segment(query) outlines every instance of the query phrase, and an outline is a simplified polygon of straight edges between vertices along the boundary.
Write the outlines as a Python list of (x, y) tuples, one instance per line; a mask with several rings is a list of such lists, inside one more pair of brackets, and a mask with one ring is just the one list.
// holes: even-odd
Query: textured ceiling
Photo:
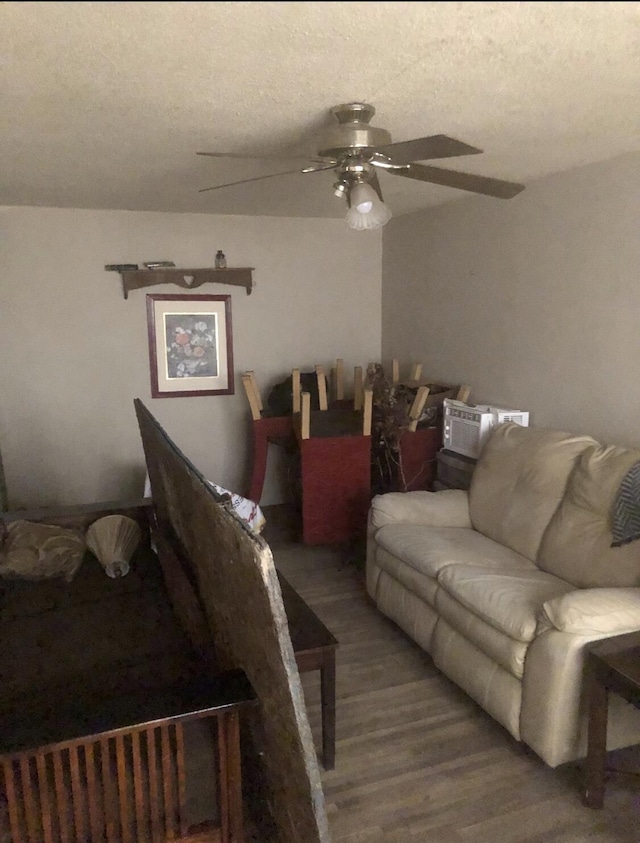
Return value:
[[(0, 4), (2, 125), (0, 129), (0, 204), (314, 217), (344, 215), (344, 204), (331, 191), (333, 173), (294, 174), (205, 193), (197, 190), (217, 184), (296, 168), (286, 154), (315, 153), (318, 131), (330, 121), (329, 108), (340, 103), (364, 100), (377, 108), (372, 124), (389, 130), (394, 142), (443, 133), (485, 150), (483, 154), (428, 163), (518, 182), (640, 149), (640, 3), (620, 2), (6, 2)], [(397, 215), (473, 194), (380, 174), (386, 204)], [(257, 155), (283, 153), (283, 162), (197, 157), (196, 151), (222, 151)]]

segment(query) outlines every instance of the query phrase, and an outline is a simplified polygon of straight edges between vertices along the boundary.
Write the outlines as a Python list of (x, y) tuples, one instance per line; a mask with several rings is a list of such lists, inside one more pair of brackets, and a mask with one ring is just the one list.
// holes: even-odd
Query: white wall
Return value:
[(424, 362), (424, 375), (448, 383), (469, 383), (472, 387), (470, 402), (530, 410), (532, 425), (585, 433), (615, 444), (640, 447), (640, 154), (633, 154), (532, 182), (521, 195), (507, 201), (475, 197), (393, 220), (383, 230), (383, 359)]
[[(381, 314), (381, 232), (352, 232), (342, 220), (266, 218), (15, 207), (0, 209), (2, 252), (0, 287), (0, 443), (11, 507), (93, 502), (141, 494), (146, 470), (132, 400), (139, 396), (175, 442), (208, 478), (234, 491), (246, 492), (250, 463), (250, 414), (239, 374), (253, 368), (263, 393), (297, 366), (305, 369), (343, 357), (347, 370), (380, 358)], [(236, 382), (235, 396), (151, 399), (146, 314), (146, 293), (187, 293), (183, 288), (165, 285), (132, 292), (125, 302), (119, 274), (104, 271), (105, 264), (167, 259), (185, 267), (212, 266), (217, 249), (225, 250), (229, 266), (253, 266), (256, 288), (249, 297), (244, 289), (209, 284), (196, 289), (195, 294), (231, 294)], [(276, 503), (281, 492), (272, 477), (261, 503)]]

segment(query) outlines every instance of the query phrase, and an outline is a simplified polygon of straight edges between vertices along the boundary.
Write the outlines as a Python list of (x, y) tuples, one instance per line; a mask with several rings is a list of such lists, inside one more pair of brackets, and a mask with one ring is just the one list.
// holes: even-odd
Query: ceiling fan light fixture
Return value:
[(339, 198), (343, 197), (346, 198), (347, 194), (347, 184), (343, 181), (337, 181), (333, 187), (334, 191), (334, 195)]
[(383, 226), (390, 220), (392, 215), (387, 206), (376, 197), (376, 201), (373, 204), (371, 211), (364, 213), (359, 212), (354, 204), (348, 211), (345, 218), (348, 226), (355, 230), (371, 230), (379, 228)]
[(350, 195), (351, 207), (361, 214), (368, 214), (372, 211), (378, 199), (378, 197), (374, 189), (365, 182), (359, 181), (351, 188)]
[(366, 181), (361, 176), (351, 186), (349, 193), (349, 208), (345, 218), (348, 226), (355, 230), (370, 230), (382, 227), (388, 222), (392, 215), (372, 185)]

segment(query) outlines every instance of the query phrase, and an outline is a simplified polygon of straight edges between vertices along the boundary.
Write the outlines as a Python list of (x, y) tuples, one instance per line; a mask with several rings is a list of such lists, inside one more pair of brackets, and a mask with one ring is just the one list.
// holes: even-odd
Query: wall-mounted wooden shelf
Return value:
[(124, 298), (128, 299), (128, 293), (133, 290), (163, 284), (174, 284), (187, 289), (194, 289), (205, 283), (214, 283), (245, 287), (248, 296), (252, 291), (253, 285), (252, 274), (254, 268), (248, 267), (222, 269), (212, 268), (188, 268), (184, 269), (174, 268), (168, 268), (136, 270), (127, 270), (121, 272), (123, 286)]

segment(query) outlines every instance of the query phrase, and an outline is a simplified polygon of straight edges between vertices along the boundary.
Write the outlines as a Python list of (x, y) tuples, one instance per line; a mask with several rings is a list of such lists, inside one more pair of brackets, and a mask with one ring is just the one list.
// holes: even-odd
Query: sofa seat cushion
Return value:
[(550, 574), (538, 570), (533, 566), (514, 571), (494, 570), (476, 565), (451, 565), (442, 569), (437, 577), (438, 585), (469, 611), (493, 627), (516, 641), (529, 642), (534, 638), (544, 602), (574, 590), (572, 585)]
[(438, 588), (436, 579), (417, 570), (386, 550), (382, 547), (377, 548), (375, 560), (378, 567), (430, 606), (435, 607), (435, 595)]
[(536, 570), (535, 566), (524, 557), (484, 536), (476, 531), (462, 528), (432, 527), (410, 524), (388, 524), (378, 530), (375, 535), (375, 542), (389, 553), (420, 573), (435, 578), (441, 569), (451, 564), (480, 565), (486, 568)]

